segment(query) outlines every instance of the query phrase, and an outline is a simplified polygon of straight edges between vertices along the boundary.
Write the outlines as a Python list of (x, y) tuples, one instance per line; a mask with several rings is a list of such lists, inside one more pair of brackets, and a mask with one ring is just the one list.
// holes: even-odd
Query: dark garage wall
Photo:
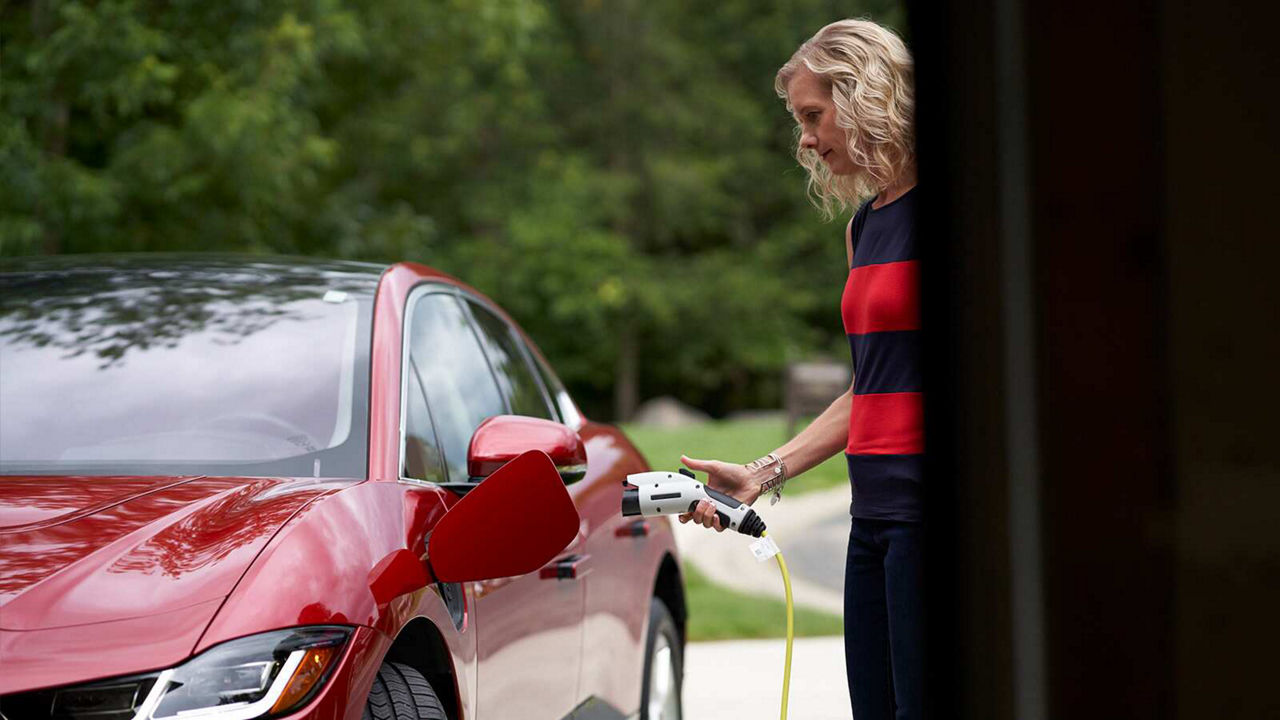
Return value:
[(1214, 7), (1183, 2), (1137, 2), (1087, 8), (1074, 2), (915, 3), (910, 12), (917, 59), (925, 269), (931, 558), (931, 695), (936, 715), (980, 718), (1183, 717), (1280, 717), (1280, 692), (1272, 687), (1280, 594), (1280, 287), (1280, 223), (1276, 222), (1280, 75), (1273, 5)]
[(1163, 27), (1167, 254), (1174, 452), (1177, 474), (1175, 634), (1178, 717), (1234, 718), (1280, 717), (1280, 689), (1275, 686), (1280, 595), (1280, 341), (1280, 236), (1274, 216), (1280, 209), (1277, 140), (1280, 117), (1273, 94), (1280, 83), (1280, 54), (1273, 50), (1276, 18), (1230, 6), (1214, 9), (1182, 1), (1167, 6)]

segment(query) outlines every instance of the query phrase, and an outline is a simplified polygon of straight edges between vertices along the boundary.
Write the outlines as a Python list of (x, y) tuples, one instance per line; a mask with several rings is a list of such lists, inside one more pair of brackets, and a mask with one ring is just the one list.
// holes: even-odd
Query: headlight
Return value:
[(308, 701), (329, 677), (352, 630), (344, 627), (326, 626), (275, 631), (229, 641), (212, 648), (177, 667), (149, 675), (107, 681), (54, 690), (50, 717), (72, 720), (162, 720), (174, 719), (245, 720), (271, 717), (294, 710)]

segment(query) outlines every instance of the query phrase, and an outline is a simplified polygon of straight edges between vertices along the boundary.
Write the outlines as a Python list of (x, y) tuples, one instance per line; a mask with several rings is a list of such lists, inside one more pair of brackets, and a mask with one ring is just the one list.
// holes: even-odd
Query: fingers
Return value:
[(697, 524), (700, 524), (709, 529), (713, 529), (718, 532), (722, 532), (725, 530), (719, 517), (716, 513), (713, 504), (704, 500), (697, 505), (693, 512), (679, 514), (677, 517), (680, 523), (687, 523), (691, 521)]
[(709, 502), (703, 499), (691, 512), (678, 514), (678, 518), (681, 523), (686, 523), (690, 521), (708, 528), (712, 528), (712, 521), (715, 517), (714, 506)]
[(715, 528), (719, 523), (713, 504), (708, 501), (704, 500), (699, 502), (698, 506), (693, 514), (694, 520), (709, 529)]
[(706, 472), (710, 471), (714, 461), (701, 460), (682, 455), (681, 458), (681, 462), (687, 467), (691, 469)]
[(706, 506), (706, 519), (703, 525), (708, 528), (716, 530), (718, 532), (723, 532), (724, 528), (721, 522), (720, 517), (715, 511), (714, 505), (707, 501), (702, 501), (702, 505)]
[(677, 516), (680, 523), (687, 523), (691, 521), (695, 523), (710, 527), (707, 523), (707, 513), (714, 515), (714, 508), (705, 501), (701, 501), (691, 512), (682, 513)]

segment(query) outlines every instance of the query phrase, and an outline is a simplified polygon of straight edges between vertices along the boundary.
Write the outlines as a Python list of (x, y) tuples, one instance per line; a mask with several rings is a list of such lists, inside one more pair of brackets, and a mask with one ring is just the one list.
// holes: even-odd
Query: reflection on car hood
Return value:
[(36, 630), (151, 616), (221, 599), (229, 593), (263, 547), (286, 520), (311, 499), (353, 482), (271, 478), (51, 477), (0, 477), (0, 630)]

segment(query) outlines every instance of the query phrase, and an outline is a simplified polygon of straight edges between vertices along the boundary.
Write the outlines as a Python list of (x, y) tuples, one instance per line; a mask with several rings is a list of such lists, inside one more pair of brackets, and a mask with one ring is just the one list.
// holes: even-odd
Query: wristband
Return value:
[(771, 505), (776, 503), (780, 500), (783, 487), (788, 478), (785, 464), (780, 455), (776, 453), (769, 454), (745, 466), (750, 470), (757, 471), (773, 466), (769, 477), (761, 483), (761, 493), (772, 492)]

